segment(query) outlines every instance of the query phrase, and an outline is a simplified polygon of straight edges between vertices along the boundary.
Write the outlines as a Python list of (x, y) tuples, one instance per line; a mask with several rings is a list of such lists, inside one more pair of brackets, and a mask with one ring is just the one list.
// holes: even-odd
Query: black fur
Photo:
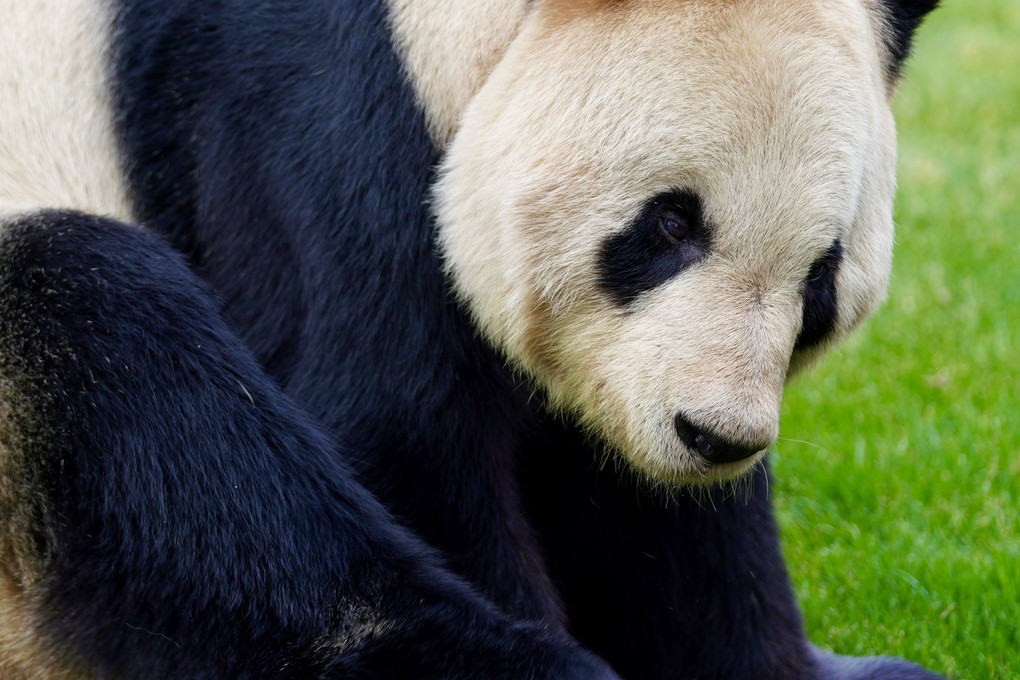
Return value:
[[(608, 238), (601, 248), (598, 263), (599, 283), (618, 305), (629, 306), (640, 295), (670, 280), (708, 256), (711, 243), (711, 232), (705, 221), (700, 197), (694, 191), (676, 189), (656, 196), (648, 202), (638, 217), (624, 230)], [(682, 234), (681, 238), (674, 238), (663, 227), (663, 220), (671, 220)]]
[[(372, 492), (448, 556), (453, 567), (516, 618), (541, 618), (556, 627), (568, 615), (571, 632), (634, 680), (701, 678), (780, 680), (830, 678), (840, 663), (820, 661), (804, 639), (759, 471), (753, 500), (717, 498), (716, 508), (649, 498), (635, 489), (625, 472), (592, 472), (597, 453), (579, 434), (548, 415), (527, 385), (516, 385), (498, 356), (482, 344), (444, 286), (425, 200), (436, 156), (390, 43), (381, 0), (122, 0), (116, 53), (120, 132), (131, 157), (135, 199), (147, 223), (169, 235), (219, 294), (232, 325), (286, 390), (335, 436), (362, 454), (352, 462)], [(897, 662), (877, 662), (852, 678), (934, 678)], [(551, 565), (546, 568), (532, 525), (538, 528)], [(528, 494), (525, 509), (517, 484)]]
[(79, 214), (53, 212), (22, 219), (0, 235), (0, 375), (6, 381), (3, 392), (7, 487), (20, 488), (22, 511), (31, 513), (32, 534), (20, 540), (31, 549), (41, 583), (48, 643), (55, 654), (70, 654), (101, 678), (138, 679), (485, 678), (612, 678), (606, 667), (540, 625), (513, 623), (442, 568), (434, 552), (398, 525), (353, 476), (327, 437), (263, 374), (246, 348), (226, 329), (209, 293), (166, 246), (139, 230)]
[(624, 678), (676, 680), (936, 680), (940, 677), (908, 662), (889, 658), (850, 658), (819, 651), (807, 642), (778, 541), (765, 469), (758, 469), (743, 490), (717, 489), (678, 493), (667, 503), (660, 492), (640, 489), (624, 474), (593, 464), (592, 453), (575, 431), (550, 426), (546, 452), (537, 449), (523, 470), (529, 513), (543, 536), (550, 567), (562, 584), (572, 633), (586, 646), (604, 656)]
[(374, 493), (430, 542), (446, 551), (454, 568), (517, 616), (559, 621), (559, 606), (515, 489), (511, 463), (532, 419), (526, 399), (503, 371), (503, 361), (481, 343), (448, 294), (435, 254), (425, 198), (435, 154), (389, 41), (383, 4), (377, 0), (334, 2), (319, 0), (121, 0), (120, 43), (117, 47), (121, 132), (133, 162), (131, 178), (143, 222), (171, 237), (215, 289), (234, 328), (268, 370), (332, 433), (366, 457), (355, 463)]
[(794, 349), (799, 350), (809, 348), (818, 344), (832, 332), (838, 316), (836, 278), (842, 258), (842, 246), (840, 241), (836, 240), (826, 253), (813, 264), (803, 285), (802, 294), (803, 301), (801, 329), (796, 339)]
[(881, 4), (885, 11), (888, 27), (885, 41), (891, 57), (890, 77), (893, 81), (899, 76), (904, 62), (909, 56), (913, 35), (927, 14), (934, 10), (940, 0), (884, 0)]

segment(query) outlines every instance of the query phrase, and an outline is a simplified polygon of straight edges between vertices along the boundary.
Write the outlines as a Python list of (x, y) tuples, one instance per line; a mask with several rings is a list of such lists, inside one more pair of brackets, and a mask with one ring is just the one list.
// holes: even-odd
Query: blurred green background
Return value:
[(788, 389), (779, 443), (773, 457), (772, 487), (783, 529), (785, 550), (813, 642), (844, 654), (899, 654), (957, 679), (1020, 679), (1020, 156), (1020, 0), (947, 0), (923, 25), (894, 104), (900, 136), (899, 193), (896, 207), (897, 243), (888, 301), (864, 328)]

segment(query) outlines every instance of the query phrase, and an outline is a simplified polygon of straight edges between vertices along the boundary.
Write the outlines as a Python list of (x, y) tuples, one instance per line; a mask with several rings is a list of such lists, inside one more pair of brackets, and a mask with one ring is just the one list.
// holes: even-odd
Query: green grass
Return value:
[(895, 105), (900, 133), (899, 194), (896, 211), (897, 247), (888, 301), (864, 329), (788, 390), (780, 440), (775, 452), (772, 484), (784, 533), (784, 546), (813, 641), (844, 654), (898, 654), (960, 679), (1020, 679), (1020, 3), (1015, 0), (946, 0), (922, 28)]

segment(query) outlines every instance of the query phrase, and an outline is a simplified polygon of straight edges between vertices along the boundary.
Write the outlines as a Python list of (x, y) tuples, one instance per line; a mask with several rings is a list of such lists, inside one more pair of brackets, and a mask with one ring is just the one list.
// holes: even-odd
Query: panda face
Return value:
[(468, 106), (446, 155), (436, 193), (440, 248), (456, 291), (487, 338), (546, 392), (553, 407), (566, 411), (651, 478), (678, 483), (726, 480), (749, 470), (778, 435), (779, 405), (786, 380), (871, 312), (884, 294), (891, 258), (895, 141), (878, 11), (855, 0), (662, 1), (658, 0), (549, 0), (535, 5), (500, 62)]

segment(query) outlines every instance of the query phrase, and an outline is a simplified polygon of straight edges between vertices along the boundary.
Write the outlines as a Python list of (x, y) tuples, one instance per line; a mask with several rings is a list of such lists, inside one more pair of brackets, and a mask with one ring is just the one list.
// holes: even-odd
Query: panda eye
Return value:
[(795, 350), (803, 349), (819, 344), (830, 334), (835, 327), (838, 314), (836, 277), (843, 255), (841, 241), (836, 239), (825, 254), (812, 264), (802, 287), (803, 304), (801, 329), (795, 342)]
[(672, 212), (662, 214), (658, 218), (658, 227), (660, 231), (670, 239), (677, 242), (682, 242), (687, 239), (689, 231), (689, 227), (686, 219)]
[(813, 282), (820, 280), (828, 272), (829, 268), (828, 263), (822, 260), (815, 263), (809, 271), (806, 281)]
[(706, 219), (701, 197), (693, 189), (673, 188), (651, 197), (626, 228), (611, 235), (602, 243), (598, 257), (599, 283), (617, 305), (627, 307), (641, 295), (667, 282), (708, 257), (711, 249), (712, 228)]
[(818, 259), (812, 264), (805, 279), (805, 284), (819, 285), (822, 280), (827, 278), (829, 274), (835, 271), (839, 264), (842, 258), (842, 248), (840, 240), (838, 238), (828, 250)]

